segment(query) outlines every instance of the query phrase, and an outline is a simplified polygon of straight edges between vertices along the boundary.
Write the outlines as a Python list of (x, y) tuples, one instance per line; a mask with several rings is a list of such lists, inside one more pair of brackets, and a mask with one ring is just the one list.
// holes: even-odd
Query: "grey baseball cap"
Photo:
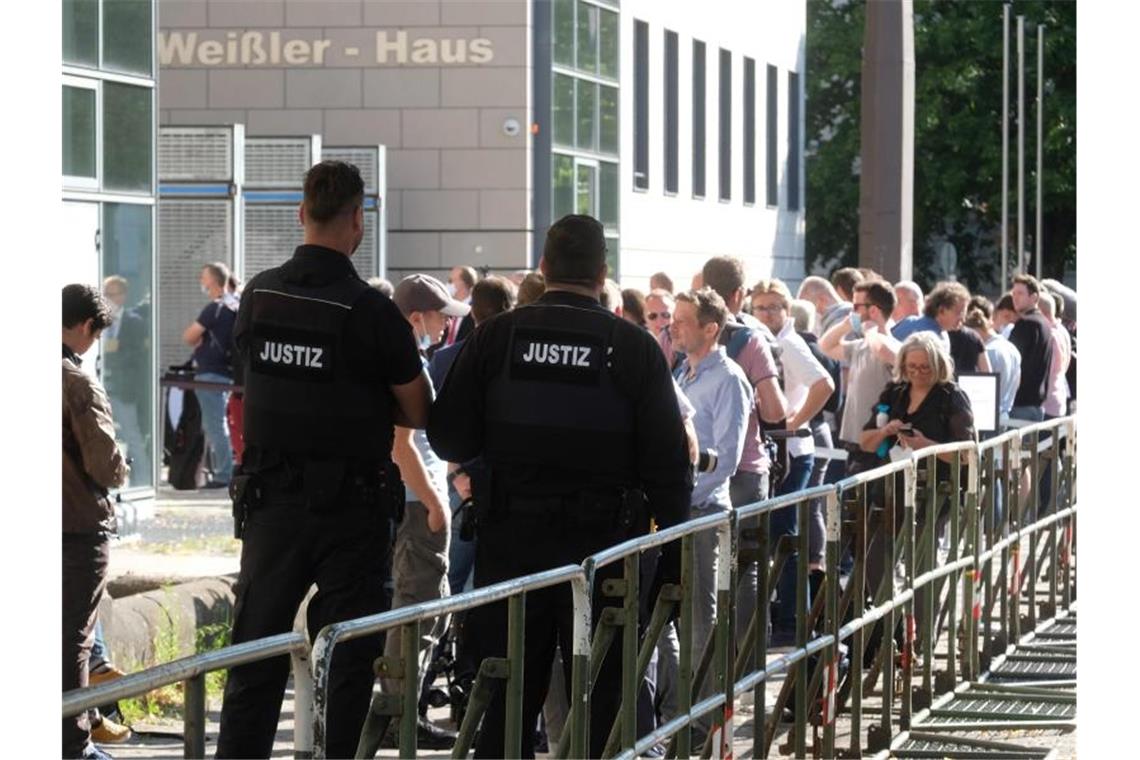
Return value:
[(413, 274), (401, 280), (394, 290), (393, 301), (405, 316), (414, 312), (439, 311), (448, 316), (459, 317), (466, 316), (470, 311), (470, 305), (453, 299), (444, 284), (435, 278), (424, 274)]

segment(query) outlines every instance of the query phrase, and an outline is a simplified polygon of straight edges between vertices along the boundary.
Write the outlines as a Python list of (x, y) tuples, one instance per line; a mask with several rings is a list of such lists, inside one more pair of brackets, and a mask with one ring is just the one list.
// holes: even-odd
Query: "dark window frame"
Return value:
[(746, 206), (754, 205), (756, 193), (755, 184), (755, 106), (755, 60), (745, 56), (744, 61), (743, 88), (743, 202)]

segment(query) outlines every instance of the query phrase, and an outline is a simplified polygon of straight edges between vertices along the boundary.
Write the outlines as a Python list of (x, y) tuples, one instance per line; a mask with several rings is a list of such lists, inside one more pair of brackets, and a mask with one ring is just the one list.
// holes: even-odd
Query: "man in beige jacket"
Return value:
[[(62, 613), (63, 692), (88, 685), (88, 665), (98, 604), (106, 584), (110, 536), (115, 530), (114, 507), (107, 490), (124, 484), (129, 468), (116, 444), (110, 402), (99, 381), (82, 370), (80, 356), (88, 351), (111, 321), (110, 309), (97, 290), (87, 285), (75, 284), (63, 288), (62, 371), (63, 387), (62, 402), (62, 538), (63, 544)], [(89, 716), (85, 713), (63, 720), (62, 756), (66, 758), (103, 758), (108, 756), (91, 743)]]

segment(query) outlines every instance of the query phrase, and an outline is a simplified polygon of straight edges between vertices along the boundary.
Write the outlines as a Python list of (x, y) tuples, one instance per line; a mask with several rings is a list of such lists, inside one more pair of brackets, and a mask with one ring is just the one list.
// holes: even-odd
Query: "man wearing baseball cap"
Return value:
[[(406, 490), (405, 516), (398, 526), (392, 555), (393, 609), (438, 599), (449, 594), (447, 577), (451, 512), (447, 497), (447, 463), (434, 453), (423, 430), (396, 426), (392, 458), (399, 468)], [(450, 317), (465, 317), (472, 307), (451, 297), (445, 285), (430, 275), (412, 274), (398, 283), (393, 294), (393, 301), (411, 326), (426, 367), (426, 349), (440, 341)], [(446, 627), (446, 618), (438, 618), (420, 626), (419, 653), (419, 678), (422, 683), (435, 646)], [(454, 745), (456, 733), (437, 726), (421, 715), (419, 719), (417, 745), (426, 749), (449, 749)], [(402, 629), (389, 630), (385, 645), (385, 655), (400, 658)], [(384, 692), (400, 693), (400, 681), (383, 679)], [(384, 739), (386, 745), (395, 747), (395, 722)]]

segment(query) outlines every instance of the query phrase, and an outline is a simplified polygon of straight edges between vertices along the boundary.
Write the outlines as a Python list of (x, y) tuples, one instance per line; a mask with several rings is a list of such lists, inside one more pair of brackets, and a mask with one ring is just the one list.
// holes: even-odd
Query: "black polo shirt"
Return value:
[(1035, 307), (1020, 316), (1015, 324), (1009, 338), (1021, 355), (1021, 379), (1014, 401), (1014, 406), (1041, 406), (1047, 394), (1048, 374), (1052, 357), (1051, 327), (1041, 312)]

